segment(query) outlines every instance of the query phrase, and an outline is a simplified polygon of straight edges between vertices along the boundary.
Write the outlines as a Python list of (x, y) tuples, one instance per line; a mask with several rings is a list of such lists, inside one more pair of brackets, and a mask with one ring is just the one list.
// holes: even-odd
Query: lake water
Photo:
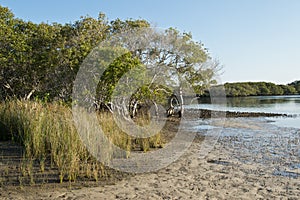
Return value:
[(225, 104), (212, 104), (209, 99), (202, 99), (197, 102), (193, 102), (193, 103), (186, 106), (187, 109), (192, 108), (196, 109), (198, 108), (216, 110), (230, 111), (251, 112), (279, 113), (284, 114), (292, 115), (294, 117), (280, 117), (264, 118), (270, 121), (274, 124), (281, 127), (287, 127), (300, 128), (300, 95), (292, 95), (288, 96), (268, 96), (246, 97), (234, 97), (226, 98)]

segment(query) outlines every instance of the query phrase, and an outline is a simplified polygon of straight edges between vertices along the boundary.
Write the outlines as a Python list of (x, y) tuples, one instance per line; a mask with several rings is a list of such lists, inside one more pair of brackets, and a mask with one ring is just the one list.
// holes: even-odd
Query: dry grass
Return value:
[[(0, 104), (0, 121), (4, 124), (12, 139), (20, 143), (24, 146), (24, 151), (22, 169), (22, 174), (32, 177), (33, 170), (32, 169), (33, 163), (39, 163), (41, 173), (45, 170), (45, 164), (50, 162), (51, 166), (58, 169), (60, 182), (67, 180), (71, 182), (76, 180), (79, 177), (86, 177), (92, 180), (98, 180), (98, 178), (107, 174), (109, 170), (100, 163), (90, 154), (78, 135), (73, 119), (71, 108), (59, 103), (44, 103), (33, 101), (28, 101), (12, 100)], [(151, 148), (162, 147), (161, 134), (159, 133), (149, 138), (136, 139), (121, 131), (115, 123), (110, 113), (99, 113), (98, 119), (104, 132), (112, 143), (127, 151), (126, 156), (130, 156), (130, 152), (138, 148), (143, 151), (147, 151)], [(31, 182), (34, 183), (34, 179), (32, 178)]]

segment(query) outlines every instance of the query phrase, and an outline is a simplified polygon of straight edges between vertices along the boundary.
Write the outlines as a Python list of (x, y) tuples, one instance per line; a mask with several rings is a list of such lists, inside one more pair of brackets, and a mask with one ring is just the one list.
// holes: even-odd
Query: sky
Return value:
[(145, 19), (155, 26), (162, 28), (174, 27), (183, 32), (191, 32), (194, 40), (202, 42), (208, 49), (210, 54), (213, 58), (218, 60), (223, 67), (220, 77), (221, 82), (262, 81), (273, 82), (279, 84), (286, 84), (300, 79), (300, 0), (294, 0), (180, 0), (88, 0), (53, 0), (49, 1), (33, 0), (0, 0), (0, 5), (10, 8), (17, 18), (38, 23), (42, 22), (51, 23), (56, 22), (64, 24), (73, 22), (80, 19), (80, 16), (90, 16), (97, 19), (99, 12), (103, 12), (110, 21), (117, 18), (124, 19)]

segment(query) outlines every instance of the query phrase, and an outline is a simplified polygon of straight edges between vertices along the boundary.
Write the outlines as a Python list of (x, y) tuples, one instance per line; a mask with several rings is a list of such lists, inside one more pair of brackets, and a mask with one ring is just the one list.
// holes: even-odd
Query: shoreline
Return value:
[[(115, 178), (99, 180), (98, 182), (80, 180), (70, 185), (67, 181), (62, 184), (56, 183), (46, 183), (41, 185), (23, 186), (0, 186), (0, 199), (91, 199), (89, 198), (102, 199), (174, 199), (208, 199), (215, 198), (219, 199), (238, 198), (251, 199), (281, 197), (295, 197), (300, 194), (300, 185), (298, 177), (294, 178), (273, 175), (272, 166), (263, 166), (259, 163), (244, 163), (237, 159), (235, 153), (231, 152), (235, 150), (230, 148), (231, 142), (236, 141), (236, 136), (232, 137), (226, 137), (224, 141), (220, 140), (215, 146), (213, 150), (203, 159), (197, 158), (197, 149), (199, 149), (203, 140), (196, 137), (190, 149), (181, 157), (167, 167), (155, 172), (140, 174), (128, 174), (120, 172)], [(267, 113), (226, 112), (201, 109), (189, 111), (187, 109), (185, 114), (193, 113), (188, 117), (195, 118), (209, 118), (216, 113), (226, 114), (226, 117), (233, 118), (245, 117), (245, 124), (248, 125), (246, 117), (262, 117), (277, 116), (288, 117), (288, 115), (281, 114)], [(180, 119), (172, 116), (168, 121), (170, 122), (166, 128), (168, 130), (171, 138)], [(242, 157), (256, 156), (256, 155), (239, 154)], [(235, 126), (238, 127), (247, 127), (248, 130), (252, 126)], [(290, 173), (299, 173), (295, 170)], [(237, 128), (234, 130), (241, 130)]]
[[(272, 199), (278, 198), (287, 199), (297, 199), (300, 194), (299, 170), (284, 169), (284, 165), (277, 169), (277, 164), (288, 162), (290, 158), (282, 157), (283, 161), (273, 159), (260, 162), (255, 161), (255, 159), (264, 159), (260, 156), (268, 156), (264, 151), (268, 149), (268, 145), (272, 145), (273, 141), (268, 144), (265, 149), (261, 149), (255, 154), (247, 151), (248, 147), (244, 145), (247, 140), (241, 142), (237, 136), (231, 137), (226, 136), (218, 142), (210, 153), (204, 158), (199, 158), (198, 154), (202, 141), (194, 141), (188, 151), (181, 157), (167, 167), (154, 172), (138, 174), (123, 179), (109, 185), (75, 187), (71, 188), (61, 188), (58, 183), (55, 188), (46, 188), (24, 187), (22, 191), (15, 190), (9, 194), (3, 195), (3, 199), (61, 199), (118, 199), (122, 200), (129, 199), (210, 199)], [(263, 123), (259, 125), (266, 130), (259, 130), (263, 132), (269, 130), (269, 126), (264, 127)], [(248, 119), (244, 120), (237, 120), (248, 125)], [(281, 152), (286, 146), (281, 146), (277, 151)], [(271, 131), (284, 131), (273, 128)], [(235, 148), (231, 147), (232, 143), (237, 147)], [(252, 131), (251, 127), (246, 130)], [(260, 137), (255, 139), (259, 141)], [(3, 193), (0, 188), (0, 193)]]

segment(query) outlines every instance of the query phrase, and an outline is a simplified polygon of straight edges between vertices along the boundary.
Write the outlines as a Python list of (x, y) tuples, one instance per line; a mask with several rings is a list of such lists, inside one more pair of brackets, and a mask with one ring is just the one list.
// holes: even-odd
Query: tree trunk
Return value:
[(182, 88), (180, 87), (179, 91), (180, 103), (180, 107), (179, 116), (180, 118), (183, 114), (184, 113), (184, 109), (183, 104), (184, 104), (183, 97)]

